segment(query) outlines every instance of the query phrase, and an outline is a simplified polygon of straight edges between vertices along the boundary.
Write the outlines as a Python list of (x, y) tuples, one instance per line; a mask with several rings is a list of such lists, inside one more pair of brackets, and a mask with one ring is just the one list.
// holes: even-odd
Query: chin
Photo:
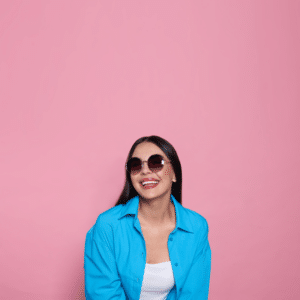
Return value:
[(147, 190), (149, 191), (141, 191), (137, 194), (139, 194), (141, 198), (149, 200), (159, 198), (165, 196), (169, 191), (160, 192), (156, 191), (151, 191)]

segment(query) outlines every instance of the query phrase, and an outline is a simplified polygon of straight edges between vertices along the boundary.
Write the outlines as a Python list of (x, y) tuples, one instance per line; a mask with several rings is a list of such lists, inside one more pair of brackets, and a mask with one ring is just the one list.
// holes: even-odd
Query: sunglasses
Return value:
[(142, 169), (144, 162), (147, 162), (148, 167), (153, 173), (158, 172), (162, 170), (164, 166), (165, 163), (170, 163), (170, 162), (165, 160), (162, 156), (158, 154), (153, 154), (155, 155), (150, 156), (147, 161), (141, 161), (141, 159), (134, 157), (130, 158), (126, 164), (126, 169), (131, 175), (135, 175), (139, 173)]

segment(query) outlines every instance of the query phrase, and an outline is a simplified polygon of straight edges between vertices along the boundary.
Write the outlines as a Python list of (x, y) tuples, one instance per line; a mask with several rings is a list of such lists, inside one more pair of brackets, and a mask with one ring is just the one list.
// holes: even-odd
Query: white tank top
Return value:
[(173, 272), (171, 264), (171, 260), (166, 262), (155, 264), (146, 264), (140, 296), (140, 300), (163, 300), (167, 299), (168, 294), (174, 285), (175, 281), (174, 280)]

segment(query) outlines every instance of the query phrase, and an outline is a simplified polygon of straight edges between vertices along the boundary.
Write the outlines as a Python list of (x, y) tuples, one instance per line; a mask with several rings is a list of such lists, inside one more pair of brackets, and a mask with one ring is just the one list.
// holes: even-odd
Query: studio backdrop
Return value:
[(99, 214), (113, 206), (121, 192), (125, 178), (125, 161), (131, 145), (141, 136), (158, 135), (169, 141), (175, 148), (181, 161), (183, 173), (183, 206), (199, 213), (208, 220), (212, 260), (209, 300), (258, 300), (275, 299), (300, 300), (300, 237), (299, 200), (300, 138), (299, 134), (300, 64), (300, 2), (291, 0), (242, 0), (104, 1), (100, 0), (78, 1), (9, 0), (0, 2), (0, 282), (0, 298), (8, 300), (63, 300), (84, 299), (84, 275), (83, 262), (85, 235)]

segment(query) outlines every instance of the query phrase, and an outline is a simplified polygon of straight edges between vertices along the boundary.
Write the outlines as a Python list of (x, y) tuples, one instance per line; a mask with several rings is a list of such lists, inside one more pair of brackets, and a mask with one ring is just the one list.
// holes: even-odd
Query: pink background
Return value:
[(156, 134), (170, 141), (178, 152), (183, 168), (183, 205), (202, 214), (209, 222), (212, 253), (210, 300), (300, 299), (300, 230), (299, 171), (300, 165), (299, 112), (300, 86), (300, 1), (251, 0), (131, 1), (29, 1), (13, 0), (0, 2), (0, 156), (0, 291), (1, 299), (55, 300), (83, 299), (84, 282), (83, 257), (85, 235), (100, 213), (113, 206), (123, 187), (125, 159), (133, 142), (141, 136)]

